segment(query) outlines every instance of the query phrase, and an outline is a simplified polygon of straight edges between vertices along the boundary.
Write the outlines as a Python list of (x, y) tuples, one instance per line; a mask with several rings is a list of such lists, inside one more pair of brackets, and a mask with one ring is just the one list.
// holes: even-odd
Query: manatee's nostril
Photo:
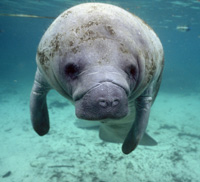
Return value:
[(116, 99), (112, 101), (111, 101), (104, 99), (99, 99), (99, 104), (100, 106), (105, 108), (110, 107), (114, 107), (118, 105), (120, 101), (118, 100), (120, 99)]
[(104, 100), (100, 100), (99, 103), (99, 105), (103, 107), (107, 107), (108, 105), (108, 103)]
[(117, 99), (115, 99), (112, 103), (112, 107), (117, 106), (119, 104), (119, 100)]

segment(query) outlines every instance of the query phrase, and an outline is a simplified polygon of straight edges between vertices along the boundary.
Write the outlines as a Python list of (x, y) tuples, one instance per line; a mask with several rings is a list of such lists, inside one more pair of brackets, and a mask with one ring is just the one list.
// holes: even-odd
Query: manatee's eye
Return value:
[(130, 69), (130, 73), (133, 78), (135, 78), (136, 74), (136, 70), (135, 67), (132, 66)]
[(132, 79), (136, 80), (137, 76), (137, 68), (136, 70), (135, 66), (130, 66), (127, 71), (126, 71), (130, 79)]
[(66, 65), (65, 69), (65, 73), (67, 77), (70, 77), (72, 79), (76, 79), (78, 76), (80, 72), (79, 66), (75, 64), (71, 63), (67, 65)]

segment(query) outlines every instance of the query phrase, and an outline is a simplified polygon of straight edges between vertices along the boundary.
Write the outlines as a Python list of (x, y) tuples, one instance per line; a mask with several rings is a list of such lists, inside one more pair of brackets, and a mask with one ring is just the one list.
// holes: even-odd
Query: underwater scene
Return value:
[[(200, 41), (200, 0), (109, 0), (92, 1), (86, 0), (0, 0), (0, 182), (7, 182), (173, 182), (200, 182), (200, 177)], [(64, 13), (62, 12), (74, 6), (77, 6)], [(66, 30), (63, 26), (71, 27)], [(90, 3), (106, 3), (104, 4), (92, 4)]]

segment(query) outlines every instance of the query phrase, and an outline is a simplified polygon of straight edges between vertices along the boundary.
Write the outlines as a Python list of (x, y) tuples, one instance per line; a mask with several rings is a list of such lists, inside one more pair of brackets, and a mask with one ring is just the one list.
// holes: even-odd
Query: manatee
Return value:
[(99, 135), (102, 140), (110, 142), (119, 142), (123, 143), (122, 150), (124, 154), (129, 154), (136, 148), (138, 144), (152, 145), (156, 145), (156, 141), (148, 135), (145, 131), (147, 127), (151, 107), (157, 95), (161, 81), (164, 62), (164, 55), (162, 45), (158, 37), (155, 33), (145, 22), (135, 15), (119, 7), (112, 5), (100, 3), (85, 3), (73, 7), (65, 11), (55, 19), (44, 34), (39, 44), (36, 57), (37, 69), (30, 99), (30, 107), (31, 119), (34, 130), (41, 136), (47, 134), (50, 128), (48, 111), (46, 97), (50, 89), (54, 89), (71, 102), (75, 107), (75, 113), (77, 117), (92, 122), (100, 122)]

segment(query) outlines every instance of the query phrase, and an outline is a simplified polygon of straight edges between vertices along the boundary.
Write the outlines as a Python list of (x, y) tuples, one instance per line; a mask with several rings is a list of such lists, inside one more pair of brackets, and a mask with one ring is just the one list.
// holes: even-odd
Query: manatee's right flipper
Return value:
[(31, 119), (34, 130), (41, 136), (45, 135), (49, 130), (49, 118), (46, 100), (46, 96), (49, 90), (51, 89), (49, 85), (43, 77), (39, 70), (37, 69), (33, 86), (31, 93), (30, 100), (30, 107)]

